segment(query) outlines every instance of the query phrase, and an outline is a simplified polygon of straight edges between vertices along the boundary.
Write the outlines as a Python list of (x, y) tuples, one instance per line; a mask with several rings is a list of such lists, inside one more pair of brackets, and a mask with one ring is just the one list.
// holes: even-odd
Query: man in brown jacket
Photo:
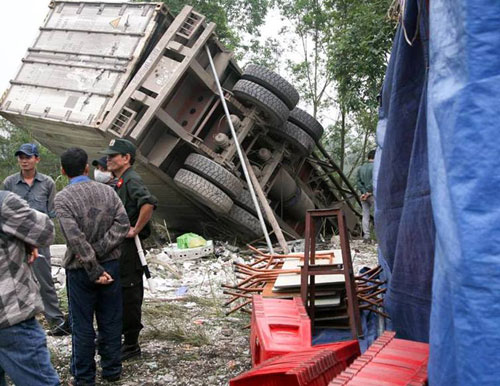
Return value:
[(88, 176), (88, 157), (84, 150), (77, 148), (70, 148), (61, 155), (62, 173), (69, 177), (71, 183), (57, 194), (55, 200), (55, 208), (62, 230), (67, 241), (68, 248), (63, 264), (66, 269), (70, 319), (73, 339), (72, 346), (71, 369), (76, 385), (94, 385), (96, 373), (95, 357), (95, 332), (93, 326), (93, 318), (95, 313), (99, 334), (98, 351), (101, 357), (102, 376), (105, 381), (118, 381), (121, 373), (121, 344), (122, 308), (119, 259), (120, 255), (120, 247), (130, 228), (127, 214), (118, 196), (112, 188), (104, 184), (90, 180)]

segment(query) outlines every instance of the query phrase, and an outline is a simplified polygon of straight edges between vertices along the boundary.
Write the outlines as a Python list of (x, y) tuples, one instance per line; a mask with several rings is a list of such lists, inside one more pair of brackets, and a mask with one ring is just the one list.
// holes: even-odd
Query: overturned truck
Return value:
[[(175, 18), (162, 3), (120, 3), (53, 1), (46, 19), (33, 46), (29, 48), (18, 73), (0, 101), (0, 114), (16, 125), (32, 132), (35, 138), (58, 155), (70, 146), (82, 147), (94, 158), (113, 138), (128, 138), (138, 147), (136, 167), (147, 185), (159, 200), (157, 215), (174, 231), (195, 231), (209, 234), (214, 230), (227, 229), (245, 239), (258, 238), (262, 232), (250, 194), (242, 174), (241, 165), (208, 59), (207, 46), (213, 60), (240, 144), (283, 230), (292, 237), (302, 236), (305, 213), (308, 209), (341, 206), (345, 209), (351, 228), (356, 222), (355, 210), (350, 201), (357, 198), (353, 189), (319, 143), (323, 130), (321, 124), (306, 112), (296, 107), (300, 97), (292, 85), (277, 74), (261, 66), (249, 65), (243, 72), (233, 58), (217, 39), (214, 24), (187, 5)], [(344, 188), (337, 182), (343, 179)]]

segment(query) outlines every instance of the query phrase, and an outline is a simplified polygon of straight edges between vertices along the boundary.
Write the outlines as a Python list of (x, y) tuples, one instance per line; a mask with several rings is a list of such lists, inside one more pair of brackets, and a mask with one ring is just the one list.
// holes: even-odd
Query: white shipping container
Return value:
[(24, 118), (19, 117), (23, 126), (29, 129), (37, 129), (37, 120), (50, 120), (83, 126), (98, 127), (103, 118), (156, 42), (166, 29), (173, 19), (162, 3), (113, 3), (91, 2), (54, 1), (49, 4), (50, 10), (34, 44), (28, 51), (22, 62), (22, 66), (0, 102), (0, 111), (11, 120), (16, 121), (15, 115), (22, 114)]

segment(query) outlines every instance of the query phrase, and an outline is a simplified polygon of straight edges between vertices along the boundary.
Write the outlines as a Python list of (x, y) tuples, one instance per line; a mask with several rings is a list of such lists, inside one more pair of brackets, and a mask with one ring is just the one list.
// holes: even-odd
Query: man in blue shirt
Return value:
[[(52, 178), (37, 171), (36, 166), (40, 161), (39, 150), (36, 144), (27, 143), (20, 146), (15, 155), (17, 158), (21, 171), (9, 176), (4, 180), (3, 185), (5, 190), (13, 192), (26, 201), (30, 207), (49, 216), (51, 218), (55, 218), (54, 205), (54, 199), (56, 192), (55, 184)], [(36, 277), (40, 285), (40, 292), (44, 307), (44, 315), (51, 327), (49, 335), (61, 336), (70, 334), (69, 326), (60, 309), (58, 300), (52, 277), (51, 264), (50, 247), (40, 248), (39, 254), (44, 256), (37, 259), (33, 265), (33, 269)]]

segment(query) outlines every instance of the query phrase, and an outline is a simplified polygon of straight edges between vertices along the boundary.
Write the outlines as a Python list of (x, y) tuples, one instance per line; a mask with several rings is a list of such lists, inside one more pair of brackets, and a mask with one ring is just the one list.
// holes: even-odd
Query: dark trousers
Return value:
[(44, 307), (44, 316), (51, 326), (58, 325), (64, 323), (64, 316), (59, 307), (59, 303), (51, 272), (51, 263), (50, 248), (40, 248), (39, 253), (45, 256), (36, 259), (32, 266), (35, 275), (40, 285), (40, 295), (41, 295)]
[(123, 308), (123, 327), (122, 331), (124, 336), (124, 344), (137, 344), (140, 331), (143, 327), (141, 322), (142, 306), (144, 290), (142, 277), (143, 273), (134, 239), (126, 239), (122, 245), (120, 261), (120, 269), (122, 290)]
[(102, 285), (91, 282), (85, 270), (81, 269), (67, 270), (67, 284), (70, 321), (72, 329), (72, 346), (71, 371), (78, 385), (94, 385), (96, 373), (95, 354), (95, 333), (93, 325), (94, 315), (95, 314), (99, 334), (98, 351), (101, 357), (102, 377), (109, 377), (121, 374), (121, 360), (122, 297), (119, 273), (119, 263), (116, 259), (102, 264), (104, 270), (112, 276), (114, 282), (107, 285)]

